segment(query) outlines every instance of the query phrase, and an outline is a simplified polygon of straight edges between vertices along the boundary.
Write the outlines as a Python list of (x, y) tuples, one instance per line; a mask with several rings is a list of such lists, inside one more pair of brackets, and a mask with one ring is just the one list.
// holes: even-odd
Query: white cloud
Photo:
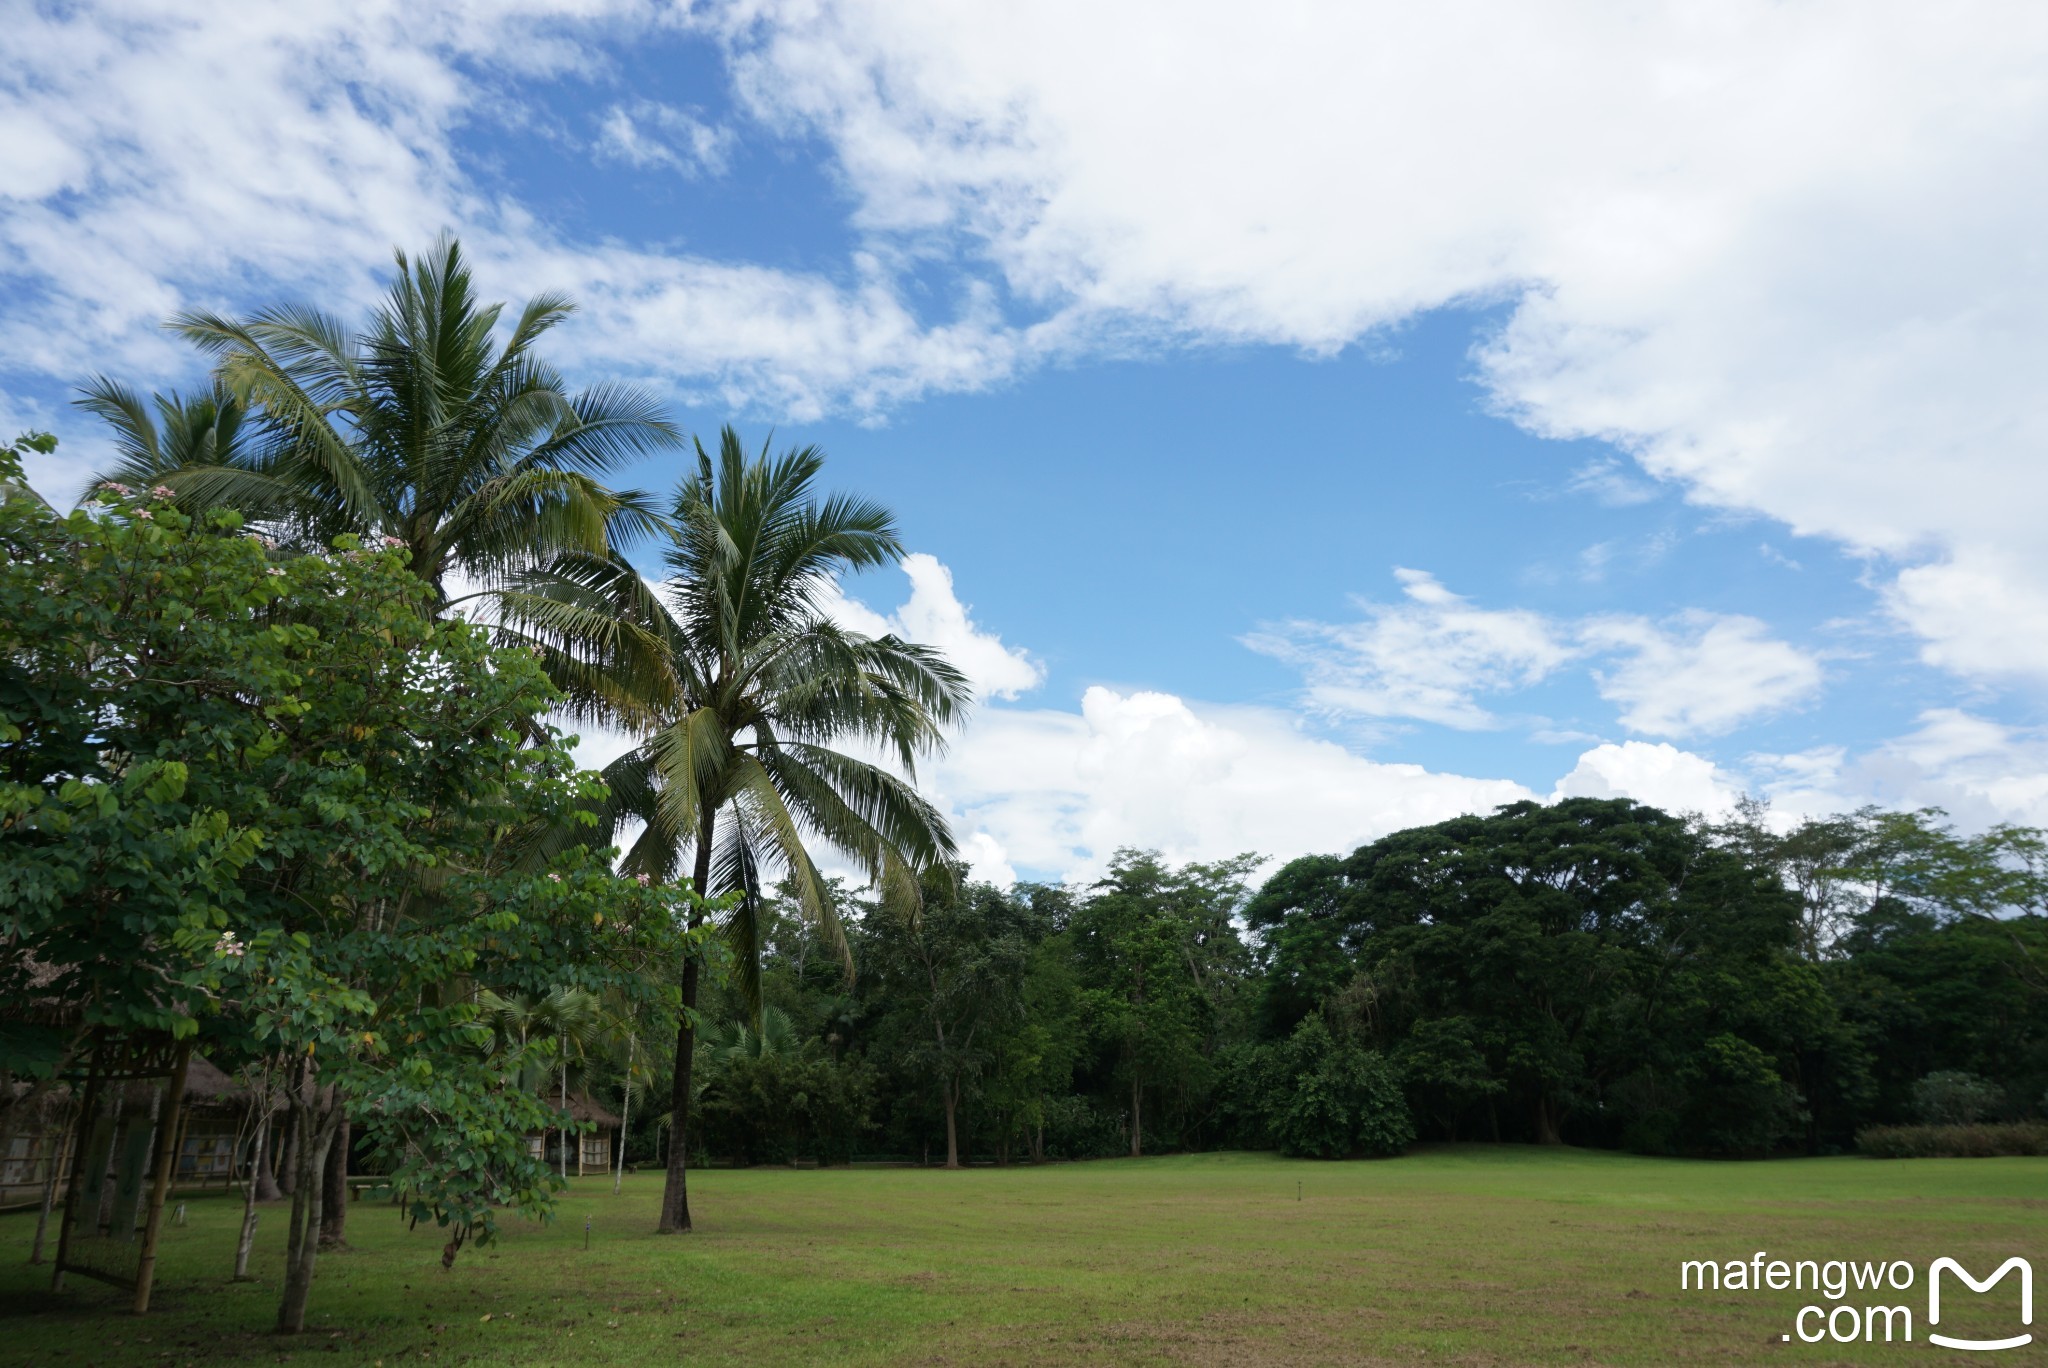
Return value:
[(1283, 859), (1318, 851), (1345, 851), (1387, 832), (1533, 796), (1517, 783), (1434, 773), (1413, 765), (1378, 763), (1301, 731), (1298, 719), (1269, 709), (1196, 707), (1170, 694), (1091, 687), (1079, 710), (995, 708), (982, 711), (948, 754), (925, 771), (929, 792), (952, 813), (970, 855), (986, 849), (1002, 867), (1068, 880), (1095, 875), (1119, 846), (1156, 847), (1172, 860), (1207, 859), (1248, 850)]
[[(1345, 850), (1390, 831), (1533, 796), (1515, 782), (1433, 773), (1415, 765), (1378, 763), (1304, 731), (1300, 717), (1266, 708), (1196, 706), (1168, 693), (1097, 688), (1086, 689), (1078, 711), (994, 705), (978, 708), (944, 753), (919, 766), (920, 787), (951, 817), (961, 851), (979, 877), (1010, 883), (1019, 876), (1075, 880), (1099, 873), (1119, 846), (1158, 848), (1171, 860), (1206, 859), (1251, 850), (1283, 859), (1314, 851)], [(981, 627), (958, 599), (948, 567), (920, 552), (904, 561), (911, 596), (888, 614), (841, 594), (827, 604), (835, 620), (870, 635), (891, 632), (939, 647), (970, 676), (982, 697), (1013, 698), (1040, 685), (1044, 670), (1031, 656)], [(1455, 599), (1417, 574), (1408, 581), (1421, 596), (1447, 605)]]
[(1655, 735), (1720, 734), (1739, 724), (1798, 705), (1815, 697), (1823, 684), (1820, 663), (1811, 655), (1769, 635), (1765, 624), (1753, 618), (1692, 612), (1680, 616), (1676, 633), (1635, 617), (1597, 618), (1583, 625), (1579, 637), (1591, 648), (1628, 652), (1621, 664), (1594, 673), (1601, 696), (1622, 706), (1619, 722), (1630, 731)]
[[(537, 76), (602, 69), (606, 44), (631, 40), (668, 19), (647, 0), (517, 0), (493, 6), (394, 0), (200, 9), (163, 0), (105, 0), (100, 4), (25, 9), (9, 16), (9, 59), (0, 89), (0, 284), (10, 303), (0, 327), (0, 371), (72, 382), (101, 369), (150, 385), (191, 376), (196, 358), (157, 325), (181, 307), (244, 307), (299, 297), (348, 316), (375, 298), (394, 244), (417, 249), (445, 226), (461, 232), (487, 292), (501, 297), (563, 287), (584, 305), (550, 352), (574, 364), (648, 378), (732, 406), (759, 405), (802, 419), (836, 409), (867, 411), (932, 389), (971, 388), (1008, 373), (1034, 353), (1032, 337), (997, 326), (981, 295), (967, 289), (956, 317), (930, 325), (911, 312), (890, 274), (862, 255), (838, 278), (622, 245), (569, 242), (529, 207), (481, 187), (455, 148), (465, 122), (523, 118), (523, 86)], [(626, 101), (602, 128), (610, 155), (719, 169), (732, 135), (652, 102)]]
[(1272, 625), (1244, 639), (1249, 647), (1303, 668), (1310, 705), (1326, 711), (1378, 718), (1407, 717), (1471, 730), (1499, 725), (1497, 718), (1478, 703), (1477, 696), (1534, 685), (1571, 657), (1572, 650), (1543, 616), (1524, 610), (1477, 609), (1422, 570), (1396, 569), (1407, 601), (1395, 605), (1359, 600), (1364, 620), (1346, 625), (1296, 621)]
[(1571, 662), (1592, 659), (1610, 662), (1592, 672), (1601, 696), (1621, 706), (1620, 723), (1631, 732), (1672, 736), (1715, 734), (1811, 700), (1822, 686), (1822, 671), (1815, 656), (1777, 638), (1756, 618), (1691, 611), (1661, 625), (1640, 616), (1602, 616), (1574, 622), (1519, 609), (1478, 609), (1424, 571), (1396, 569), (1408, 601), (1392, 605), (1359, 600), (1364, 619), (1344, 625), (1297, 621), (1271, 626), (1245, 638), (1245, 645), (1300, 667), (1306, 680), (1305, 700), (1319, 712), (1375, 718), (1409, 718), (1469, 729), (1501, 725), (1498, 717), (1480, 705), (1479, 697), (1533, 686)]
[(1930, 664), (1973, 676), (2048, 678), (2048, 579), (2033, 574), (2029, 557), (2014, 556), (1994, 547), (1970, 546), (1943, 562), (1907, 569), (1898, 576), (1887, 596), (1887, 605), (1900, 620), (1924, 639), (1920, 657)]
[(1575, 470), (1567, 485), (1568, 491), (1587, 495), (1610, 507), (1634, 506), (1655, 500), (1660, 494), (1655, 485), (1639, 477), (1620, 461), (1612, 457), (1604, 457), (1587, 462)]
[[(1455, 301), (1509, 301), (1510, 318), (1481, 354), (1481, 375), (1501, 409), (1541, 434), (1612, 439), (1703, 501), (1766, 513), (1804, 532), (1895, 556), (1996, 547), (1999, 590), (1908, 619), (1935, 641), (1996, 635), (1995, 602), (2040, 596), (2048, 570), (2035, 512), (2048, 496), (2047, 275), (2038, 268), (2039, 223), (2048, 215), (2048, 8), (2002, 0), (1939, 7), (1847, 0), (1636, 5), (1301, 5), (1247, 18), (1241, 8), (1170, 3), (907, 7), (884, 0), (748, 0), (711, 11), (734, 47), (740, 84), (766, 118), (830, 139), (870, 230), (971, 242), (1014, 293), (1064, 315), (1074, 336), (1101, 326), (1177, 339), (1263, 340), (1326, 352), (1418, 311)], [(1981, 654), (1959, 643), (1935, 648), (1941, 663), (1974, 671)], [(1998, 662), (2048, 677), (2048, 657), (2005, 651)]]
[[(1508, 317), (1480, 356), (1480, 376), (1502, 410), (1541, 434), (1608, 438), (1703, 501), (1764, 512), (1803, 532), (1915, 562), (1889, 599), (1938, 665), (1967, 673), (2048, 677), (2032, 624), (2048, 599), (2048, 547), (2035, 526), (2048, 491), (2048, 328), (2038, 226), (2048, 214), (2048, 9), (2005, 0), (1609, 5), (1304, 5), (1258, 15), (1188, 3), (907, 6), (884, 0), (736, 0), (678, 15), (644, 0), (522, 0), (496, 5), (391, 0), (199, 9), (163, 0), (15, 8), (0, 99), (0, 283), (10, 292), (0, 369), (72, 380), (98, 367), (153, 381), (190, 365), (154, 325), (177, 307), (307, 295), (344, 310), (373, 294), (385, 252), (451, 225), (465, 232), (497, 294), (559, 283), (588, 306), (563, 340), (571, 359), (794, 415), (876, 410), (935, 389), (971, 389), (1089, 347), (1264, 340), (1324, 353), (1446, 302), (1500, 302)], [(605, 48), (673, 20), (721, 35), (748, 107), (775, 128), (827, 141), (869, 247), (836, 274), (565, 240), (536, 210), (483, 188), (455, 149), (464, 122), (503, 116), (533, 73), (602, 70)], [(957, 307), (934, 325), (906, 303), (902, 262), (949, 263)], [(622, 101), (644, 155), (650, 124)]]
[(1551, 796), (1553, 800), (1572, 797), (1610, 798), (1625, 797), (1675, 813), (1697, 812), (1712, 816), (1729, 812), (1744, 791), (1740, 783), (1705, 757), (1663, 743), (1629, 742), (1602, 744), (1582, 754), (1573, 770), (1559, 780)]
[(887, 615), (847, 596), (836, 586), (824, 605), (828, 615), (846, 627), (872, 636), (893, 635), (936, 648), (969, 678), (978, 699), (1011, 699), (1038, 686), (1044, 678), (1044, 668), (1026, 651), (1004, 645), (999, 635), (980, 629), (971, 618), (971, 609), (956, 597), (950, 569), (928, 553), (910, 553), (901, 565), (911, 587), (910, 598)]
[(1788, 755), (1751, 756), (1750, 767), (1762, 778), (1761, 789), (1779, 810), (1804, 815), (1844, 811), (1869, 803), (1895, 808), (1941, 807), (1966, 829), (1977, 829), (2000, 822), (2048, 825), (2048, 733), (2011, 727), (1957, 709), (1945, 708), (1922, 712), (1913, 731), (1854, 755), (1837, 746)]
[(599, 119), (599, 135), (593, 148), (601, 158), (621, 161), (639, 168), (668, 167), (688, 177), (723, 175), (738, 139), (731, 129), (706, 123), (690, 111), (644, 99), (611, 105)]

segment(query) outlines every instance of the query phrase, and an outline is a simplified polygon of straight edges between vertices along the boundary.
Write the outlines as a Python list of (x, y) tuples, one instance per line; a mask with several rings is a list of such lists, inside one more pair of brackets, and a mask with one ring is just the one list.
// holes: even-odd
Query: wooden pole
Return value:
[(160, 1232), (162, 1214), (177, 1156), (177, 1145), (181, 1130), (181, 1111), (192, 1044), (189, 1040), (179, 1046), (166, 1100), (166, 1116), (159, 1122), (157, 1166), (152, 1186), (151, 1202), (146, 1221), (143, 1247), (137, 1270), (133, 1310), (136, 1315), (146, 1314), (152, 1289), (157, 1244)]
[(59, 1226), (59, 1235), (51, 1286), (53, 1292), (62, 1292), (79, 1189), (88, 1152), (87, 1135), (97, 1110), (102, 1084), (100, 1048), (104, 1040), (96, 1040), (93, 1047), (77, 1123), (80, 1133), (65, 1187), (65, 1198)]

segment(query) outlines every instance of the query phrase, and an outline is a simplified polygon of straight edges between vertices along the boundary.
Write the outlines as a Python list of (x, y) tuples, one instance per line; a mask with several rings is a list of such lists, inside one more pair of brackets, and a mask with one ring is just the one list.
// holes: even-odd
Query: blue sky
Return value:
[(97, 370), (149, 386), (189, 383), (197, 369), (154, 325), (174, 308), (309, 299), (354, 314), (377, 292), (390, 250), (460, 231), (497, 296), (564, 287), (585, 303), (553, 352), (578, 379), (630, 376), (667, 393), (689, 426), (825, 446), (834, 480), (894, 505), (917, 559), (846, 586), (849, 622), (924, 635), (965, 661), (990, 699), (927, 777), (981, 871), (1000, 877), (1085, 876), (1125, 842), (1185, 857), (1340, 848), (1401, 825), (1528, 795), (1615, 793), (1711, 812), (1752, 791), (1789, 816), (1874, 802), (1943, 804), (1965, 822), (2048, 821), (2040, 688), (2048, 678), (2048, 554), (2042, 551), (2048, 279), (2040, 258), (2048, 23), (2032, 6), (1973, 4), (1945, 16), (1879, 5), (1390, 7), (988, 6), (948, 11), (862, 0), (674, 6), (631, 0), (252, 6), (222, 16), (131, 0), (15, 10), (0, 118), (0, 420), (57, 428), (66, 445), (37, 478), (73, 486), (103, 440), (64, 407), (71, 386)]

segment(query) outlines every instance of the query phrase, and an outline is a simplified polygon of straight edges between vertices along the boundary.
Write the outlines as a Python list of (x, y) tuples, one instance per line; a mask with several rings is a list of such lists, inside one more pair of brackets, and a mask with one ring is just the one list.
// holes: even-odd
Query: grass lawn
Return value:
[[(47, 1295), (47, 1270), (25, 1264), (34, 1215), (0, 1216), (0, 1363), (130, 1364), (318, 1362), (375, 1364), (982, 1363), (1874, 1363), (1927, 1361), (1925, 1267), (1947, 1253), (1981, 1276), (2016, 1252), (2048, 1275), (2048, 1159), (1696, 1163), (1519, 1147), (1429, 1147), (1401, 1160), (1329, 1164), (1232, 1153), (1001, 1170), (707, 1171), (692, 1177), (698, 1232), (682, 1239), (652, 1236), (659, 1176), (631, 1177), (621, 1197), (596, 1178), (573, 1186), (552, 1226), (509, 1223), (499, 1244), (439, 1267), (440, 1237), (374, 1202), (351, 1207), (348, 1251), (322, 1259), (308, 1333), (292, 1341), (271, 1337), (286, 1207), (266, 1210), (252, 1284), (228, 1284), (237, 1200), (192, 1200), (188, 1226), (166, 1230), (155, 1312), (137, 1321), (111, 1290), (77, 1280), (62, 1298)], [(1760, 1249), (1778, 1258), (1911, 1260), (1919, 1274), (1911, 1291), (1848, 1297), (1907, 1305), (1915, 1315), (1912, 1346), (1782, 1342), (1812, 1292), (1680, 1292), (1681, 1259), (1746, 1259)], [(2017, 1293), (2010, 1278), (1987, 1298), (1945, 1287), (1945, 1333), (2015, 1334)], [(1994, 1362), (2048, 1362), (2040, 1343)]]

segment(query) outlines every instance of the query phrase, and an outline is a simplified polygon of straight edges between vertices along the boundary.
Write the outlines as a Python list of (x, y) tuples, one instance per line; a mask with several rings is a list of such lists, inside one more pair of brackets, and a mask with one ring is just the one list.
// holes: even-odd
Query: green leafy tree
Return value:
[(449, 1259), (471, 1234), (489, 1238), (495, 1206), (545, 1215), (552, 1182), (517, 1139), (554, 1113), (481, 1051), (478, 995), (542, 993), (570, 966), (575, 987), (663, 1000), (690, 945), (684, 926), (703, 911), (688, 891), (651, 888), (613, 874), (599, 851), (570, 851), (541, 868), (526, 836), (585, 812), (603, 793), (537, 720), (554, 695), (530, 655), (493, 649), (481, 629), (431, 616), (431, 593), (394, 551), (366, 552), (344, 537), (331, 554), (274, 556), (223, 510), (190, 519), (163, 492), (112, 489), (61, 519), (27, 497), (0, 504), (0, 535), (10, 551), (0, 578), (0, 655), (6, 662), (0, 760), (7, 768), (6, 936), (86, 1029), (190, 1036), (213, 1017), (257, 1055), (295, 1060), (285, 1084), (298, 1167), (278, 1328), (301, 1328), (313, 1282), (325, 1158), (344, 1115), (356, 1115), (421, 1217), (450, 1227)]
[(965, 871), (938, 870), (928, 876), (919, 916), (907, 926), (891, 916), (867, 938), (869, 972), (896, 1009), (892, 1033), (899, 1063), (925, 1081), (936, 1094), (944, 1117), (947, 1169), (960, 1168), (959, 1116), (963, 1100), (997, 1064), (1011, 1040), (1024, 1026), (1023, 990), (1034, 941), (1031, 906), (988, 884), (958, 882)]
[(1245, 897), (1244, 878), (1259, 861), (1250, 855), (1215, 866), (1189, 865), (1175, 872), (1154, 853), (1122, 850), (1113, 857), (1108, 873), (1073, 916), (1070, 939), (1087, 988), (1086, 1007), (1095, 1034), (1113, 1050), (1115, 1075), (1125, 1091), (1129, 1153), (1142, 1155), (1147, 1091), (1169, 1098), (1172, 1114), (1184, 1121), (1212, 1078), (1218, 1019), (1249, 959), (1231, 919)]
[[(1586, 1138), (1653, 1148), (1767, 1149), (1800, 1123), (1803, 1058), (1833, 1030), (1833, 1009), (1816, 966), (1795, 959), (1802, 909), (1771, 868), (1753, 863), (1681, 819), (1625, 801), (1574, 799), (1551, 805), (1527, 803), (1392, 835), (1341, 860), (1320, 859), (1283, 872), (1249, 911), (1271, 950), (1265, 1019), (1277, 1025), (1306, 998), (1320, 1006), (1350, 1003), (1349, 1021), (1400, 1060), (1419, 1101), (1450, 1130), (1468, 1106), (1506, 1102), (1522, 1110), (1534, 1139), (1555, 1144), (1575, 1117)], [(1742, 1100), (1741, 1125), (1722, 1125), (1734, 1099)]]
[(1397, 1074), (1378, 1053), (1335, 1038), (1318, 1015), (1305, 1019), (1283, 1046), (1271, 1051), (1272, 1093), (1269, 1105), (1272, 1131), (1282, 1153), (1305, 1157), (1389, 1156), (1402, 1152), (1415, 1136)]

